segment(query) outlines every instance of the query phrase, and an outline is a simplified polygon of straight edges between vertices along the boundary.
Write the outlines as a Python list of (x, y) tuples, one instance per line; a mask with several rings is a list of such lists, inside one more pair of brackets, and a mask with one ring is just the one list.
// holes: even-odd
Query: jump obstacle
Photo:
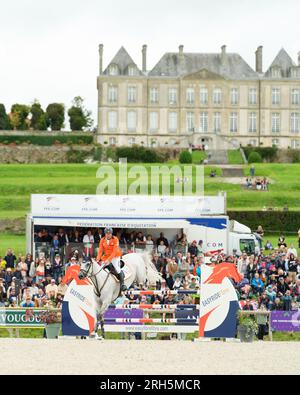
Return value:
[[(105, 318), (105, 328), (106, 332), (137, 332), (160, 333), (193, 333), (199, 330), (199, 318)], [(122, 304), (110, 305), (109, 309), (118, 309), (122, 310), (141, 309), (150, 313), (152, 312), (159, 313), (174, 313), (176, 309), (177, 311), (187, 310), (200, 310), (200, 304), (182, 304), (178, 303), (174, 304), (155, 304), (141, 303), (139, 304)], [(126, 292), (126, 296), (133, 295), (147, 296), (160, 295), (168, 296), (169, 295), (182, 295), (184, 294), (197, 295), (201, 294), (199, 290), (134, 290)], [(178, 324), (176, 325), (140, 325), (142, 324)], [(125, 324), (123, 325), (113, 325), (115, 324)]]

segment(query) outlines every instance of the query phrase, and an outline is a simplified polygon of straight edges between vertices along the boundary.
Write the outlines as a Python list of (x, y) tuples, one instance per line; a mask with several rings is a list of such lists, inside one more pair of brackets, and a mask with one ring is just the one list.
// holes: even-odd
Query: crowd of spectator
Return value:
[[(179, 232), (174, 239), (170, 240), (162, 233), (156, 238), (142, 232), (125, 232), (116, 230), (116, 234), (125, 253), (147, 251), (152, 254), (153, 262), (158, 271), (162, 274), (162, 281), (157, 284), (157, 288), (170, 289), (200, 289), (201, 267), (204, 263), (209, 264), (217, 264), (223, 262), (229, 262), (236, 265), (242, 276), (241, 282), (234, 285), (239, 298), (242, 302), (243, 308), (248, 310), (262, 308), (269, 310), (285, 310), (298, 309), (300, 305), (300, 260), (296, 249), (292, 244), (288, 246), (282, 234), (275, 249), (267, 239), (264, 246), (266, 250), (272, 250), (264, 253), (263, 246), (259, 254), (253, 255), (244, 253), (240, 257), (235, 252), (228, 257), (219, 250), (213, 254), (206, 253), (201, 240), (188, 242), (185, 234)], [(97, 244), (103, 235), (102, 229), (87, 229), (82, 232), (75, 230), (68, 232), (61, 228), (52, 233), (46, 229), (39, 230), (35, 236), (35, 241), (42, 246), (34, 260), (30, 254), (16, 256), (10, 248), (4, 258), (0, 257), (0, 306), (45, 307), (53, 306), (59, 307), (66, 291), (66, 285), (62, 284), (62, 278), (67, 266), (80, 263), (83, 251), (88, 256), (97, 254)], [(150, 302), (155, 303), (169, 303), (177, 303), (186, 296), (168, 295), (163, 297), (157, 296), (152, 296)], [(264, 234), (263, 230), (260, 226), (257, 230), (262, 247)], [(68, 255), (61, 249), (70, 245), (74, 247)], [(136, 296), (130, 297), (133, 302), (140, 302), (143, 297)], [(47, 244), (50, 248), (43, 250), (43, 244)], [(83, 246), (81, 251), (78, 245)]]

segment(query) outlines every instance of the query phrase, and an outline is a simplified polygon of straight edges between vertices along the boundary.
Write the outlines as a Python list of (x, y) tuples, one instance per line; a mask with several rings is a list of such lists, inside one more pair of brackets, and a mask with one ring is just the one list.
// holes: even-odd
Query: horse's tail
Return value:
[(149, 285), (154, 285), (157, 283), (156, 282), (160, 281), (162, 277), (160, 273), (157, 270), (151, 259), (151, 256), (149, 252), (144, 252), (140, 254), (144, 262), (145, 268), (145, 273), (147, 282), (148, 280)]

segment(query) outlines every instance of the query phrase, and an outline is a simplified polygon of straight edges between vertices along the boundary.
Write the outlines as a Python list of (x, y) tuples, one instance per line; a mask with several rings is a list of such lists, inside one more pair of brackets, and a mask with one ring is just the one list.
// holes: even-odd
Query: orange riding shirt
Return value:
[(109, 240), (105, 238), (107, 237), (102, 238), (99, 243), (99, 248), (97, 256), (97, 261), (107, 261), (111, 262), (112, 259), (117, 257), (121, 257), (122, 256), (122, 252), (119, 246), (119, 241), (117, 237), (115, 236), (111, 236), (113, 237)]

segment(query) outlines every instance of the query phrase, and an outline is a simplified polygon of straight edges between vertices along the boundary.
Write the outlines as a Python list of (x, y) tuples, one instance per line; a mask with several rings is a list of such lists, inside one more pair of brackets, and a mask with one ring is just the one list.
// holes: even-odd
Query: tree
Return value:
[(192, 163), (192, 155), (189, 151), (185, 150), (181, 152), (179, 158), (179, 162), (182, 164), (188, 164)]
[(11, 128), (11, 126), (9, 118), (6, 112), (5, 105), (0, 103), (0, 130), (10, 130)]
[(85, 101), (79, 96), (77, 96), (73, 99), (72, 106), (68, 111), (69, 118), (71, 130), (74, 131), (82, 131), (83, 128), (86, 128), (92, 126), (93, 121), (91, 117), (91, 112), (86, 109), (85, 108), (83, 102)]
[(262, 159), (261, 155), (257, 152), (256, 151), (252, 151), (249, 156), (248, 158), (248, 162), (251, 163), (261, 163), (262, 161)]
[(65, 115), (65, 108), (63, 104), (57, 103), (53, 103), (49, 104), (46, 110), (47, 116), (49, 121), (49, 125), (50, 125), (52, 130), (57, 131), (58, 131), (62, 129), (64, 125)]
[(28, 125), (29, 119), (28, 121), (28, 116), (30, 112), (30, 107), (26, 105), (20, 104), (13, 104), (11, 108), (11, 112), (10, 116), (11, 122), (15, 130), (17, 129), (21, 130), (25, 130), (28, 129)]
[(39, 102), (35, 100), (31, 107), (30, 111), (32, 116), (31, 121), (31, 127), (35, 130), (47, 130), (49, 123), (48, 117), (47, 115), (42, 108), (40, 103)]

